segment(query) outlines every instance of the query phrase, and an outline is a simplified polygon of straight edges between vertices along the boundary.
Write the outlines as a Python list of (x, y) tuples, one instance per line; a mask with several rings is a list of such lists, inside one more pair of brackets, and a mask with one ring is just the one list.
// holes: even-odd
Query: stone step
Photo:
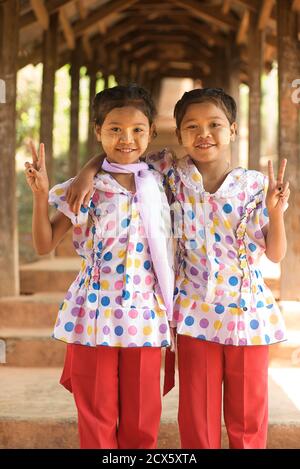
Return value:
[[(0, 392), (0, 448), (78, 448), (78, 443), (76, 417), (76, 410), (72, 395), (59, 384), (61, 370), (56, 368), (24, 368), (0, 367), (0, 379), (1, 383)], [(300, 448), (300, 396), (298, 391), (300, 386), (300, 369), (284, 369), (278, 370), (270, 368), (269, 377), (269, 422), (268, 448)], [(163, 408), (159, 439), (159, 448), (179, 448), (179, 439), (177, 425), (178, 385), (163, 399)], [(228, 446), (225, 428), (223, 424), (222, 434), (223, 448)]]
[(20, 288), (21, 294), (29, 294), (41, 292), (49, 292), (66, 291), (70, 285), (75, 279), (80, 269), (81, 259), (78, 255), (77, 257), (55, 257), (51, 259), (43, 259), (33, 263), (20, 266)]
[(51, 292), (49, 293), (38, 293), (30, 295), (21, 295), (17, 297), (6, 297), (0, 298), (0, 326), (6, 328), (29, 328), (52, 327), (54, 324), (59, 308), (60, 303), (62, 302), (65, 294), (64, 292)]
[(24, 367), (57, 367), (63, 365), (66, 345), (61, 341), (56, 340), (51, 338), (52, 330), (51, 328), (28, 329), (26, 328), (21, 329), (11, 328), (0, 328), (0, 362), (9, 366)]

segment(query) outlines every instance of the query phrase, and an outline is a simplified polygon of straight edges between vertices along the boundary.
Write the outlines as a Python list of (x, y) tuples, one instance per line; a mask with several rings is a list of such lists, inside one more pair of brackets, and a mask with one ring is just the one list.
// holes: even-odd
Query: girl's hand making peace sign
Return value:
[(32, 163), (26, 162), (25, 165), (26, 180), (31, 189), (34, 194), (40, 195), (44, 194), (48, 196), (49, 188), (49, 182), (46, 168), (45, 159), (45, 151), (43, 142), (40, 145), (39, 150), (39, 154), (38, 154), (34, 144), (30, 140), (30, 147), (32, 155)]
[(290, 194), (289, 186), (289, 182), (284, 182), (284, 175), (287, 163), (287, 159), (283, 159), (278, 172), (277, 181), (274, 175), (273, 164), (269, 159), (268, 164), (268, 173), (269, 181), (268, 190), (266, 196), (266, 206), (268, 211), (269, 217), (282, 215), (286, 207)]

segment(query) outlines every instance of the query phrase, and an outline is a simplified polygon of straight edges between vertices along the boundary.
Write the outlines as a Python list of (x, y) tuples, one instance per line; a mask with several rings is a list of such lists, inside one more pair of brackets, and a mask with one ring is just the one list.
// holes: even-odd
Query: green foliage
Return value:
[(16, 107), (16, 144), (17, 148), (21, 147), (26, 139), (31, 138), (35, 140), (35, 141), (39, 139), (40, 118), (40, 102), (42, 67), (39, 65), (36, 67), (30, 65), (19, 71), (17, 77), (17, 87), (18, 91)]

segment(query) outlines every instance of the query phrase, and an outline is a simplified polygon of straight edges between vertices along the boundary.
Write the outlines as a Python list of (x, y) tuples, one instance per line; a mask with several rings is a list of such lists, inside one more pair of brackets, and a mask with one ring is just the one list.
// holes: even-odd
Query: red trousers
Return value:
[(229, 446), (236, 449), (251, 448), (266, 448), (268, 417), (268, 346), (234, 346), (217, 344), (178, 334), (179, 402), (178, 421), (182, 448), (221, 448), (222, 386), (223, 388), (223, 404), (224, 418), (229, 440)]
[(73, 393), (78, 413), (78, 424), (81, 448), (113, 449), (130, 448), (156, 448), (161, 412), (160, 376), (161, 358), (161, 349), (148, 347), (134, 348), (121, 348), (104, 346), (92, 347), (68, 344), (64, 368), (60, 383)]

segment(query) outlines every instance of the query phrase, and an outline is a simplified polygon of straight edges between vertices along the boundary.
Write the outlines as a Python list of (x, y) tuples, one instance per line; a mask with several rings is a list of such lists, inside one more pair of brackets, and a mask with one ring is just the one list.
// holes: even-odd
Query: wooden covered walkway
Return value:
[[(136, 82), (148, 88), (158, 102), (164, 78), (190, 78), (205, 86), (223, 87), (239, 102), (239, 84), (249, 85), (249, 167), (260, 169), (262, 132), (260, 113), (262, 94), (261, 75), (270, 70), (274, 62), (278, 62), (278, 159), (288, 158), (287, 176), (290, 181), (291, 193), (286, 219), (288, 239), (288, 253), (281, 266), (280, 282), (268, 279), (277, 299), (298, 301), (281, 301), (280, 305), (287, 323), (289, 341), (272, 346), (270, 361), (270, 420), (268, 446), (272, 448), (299, 448), (300, 428), (299, 372), (300, 354), (300, 133), (299, 127), (300, 89), (300, 0), (0, 0), (0, 288), (0, 364), (0, 381), (5, 384), (0, 388), (0, 448), (78, 448), (73, 398), (57, 385), (64, 358), (65, 345), (50, 338), (58, 307), (64, 292), (77, 274), (79, 263), (64, 240), (59, 246), (54, 259), (43, 259), (36, 263), (19, 267), (15, 161), (16, 139), (16, 79), (18, 70), (29, 64), (43, 63), (43, 74), (41, 98), (40, 137), (47, 147), (47, 166), (53, 182), (53, 134), (55, 73), (63, 65), (70, 64), (71, 86), (69, 169), (70, 177), (77, 172), (79, 157), (79, 110), (80, 68), (85, 65), (90, 81), (90, 118), (92, 101), (100, 75), (108, 86), (108, 76), (113, 75), (118, 83)], [(176, 387), (165, 400), (159, 443), (160, 448), (175, 448), (179, 445), (176, 420), (178, 396)], [(96, 149), (91, 126), (87, 144), (87, 153), (90, 157)], [(233, 164), (239, 163), (238, 146), (233, 150)]]

